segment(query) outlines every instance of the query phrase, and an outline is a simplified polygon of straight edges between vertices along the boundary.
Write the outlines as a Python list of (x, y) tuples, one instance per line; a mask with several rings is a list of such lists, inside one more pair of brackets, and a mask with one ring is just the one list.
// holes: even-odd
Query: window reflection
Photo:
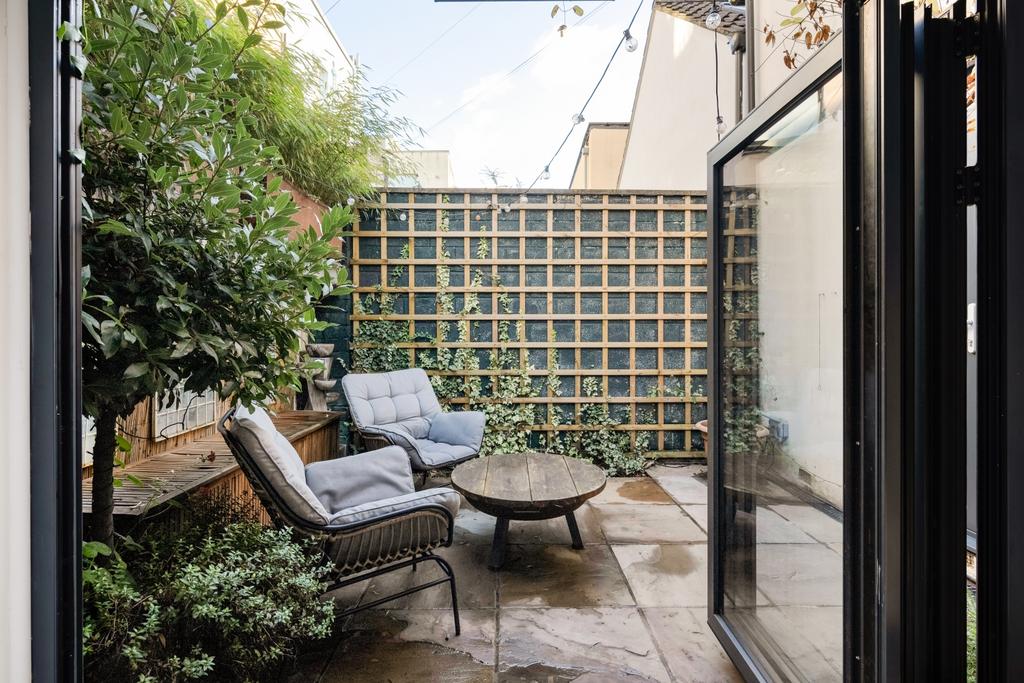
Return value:
[(721, 259), (721, 362), (718, 391), (720, 411), (724, 529), (722, 551), (724, 615), (745, 645), (780, 680), (840, 680), (842, 676), (843, 384), (842, 91), (838, 75), (807, 96), (723, 166), (718, 253)]

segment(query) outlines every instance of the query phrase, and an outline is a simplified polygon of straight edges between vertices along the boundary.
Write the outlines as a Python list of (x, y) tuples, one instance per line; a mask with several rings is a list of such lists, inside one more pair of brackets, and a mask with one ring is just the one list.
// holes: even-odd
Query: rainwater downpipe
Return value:
[(729, 41), (729, 45), (731, 52), (735, 57), (735, 123), (738, 124), (744, 116), (744, 87), (743, 83), (744, 77), (744, 59), (746, 52), (746, 38), (744, 33), (734, 33)]

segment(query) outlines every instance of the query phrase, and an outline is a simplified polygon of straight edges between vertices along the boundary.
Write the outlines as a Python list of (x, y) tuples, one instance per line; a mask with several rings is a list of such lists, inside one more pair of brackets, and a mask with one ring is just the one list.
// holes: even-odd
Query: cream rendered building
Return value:
[(386, 185), (394, 187), (408, 187), (449, 188), (454, 186), (454, 173), (448, 150), (402, 150), (400, 154), (400, 160), (404, 167), (397, 172), (387, 178)]
[(778, 45), (765, 45), (761, 29), (767, 21), (777, 22), (778, 17), (790, 15), (791, 0), (746, 0), (746, 4), (722, 1), (717, 4), (722, 20), (717, 32), (707, 29), (705, 21), (715, 4), (706, 0), (656, 0), (648, 28), (644, 56), (629, 123), (591, 123), (582, 145), (571, 185), (573, 189), (703, 190), (707, 183), (707, 153), (719, 140), (716, 118), (720, 115), (726, 131), (734, 126), (741, 117), (793, 73), (784, 66)]
[(570, 185), (570, 189), (616, 189), (629, 130), (629, 123), (590, 123), (585, 134)]

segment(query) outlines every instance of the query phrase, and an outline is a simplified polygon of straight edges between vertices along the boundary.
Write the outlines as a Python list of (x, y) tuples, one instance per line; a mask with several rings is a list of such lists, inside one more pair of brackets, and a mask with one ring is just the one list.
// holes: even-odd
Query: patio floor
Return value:
[[(338, 624), (334, 637), (302, 656), (292, 682), (379, 681), (728, 681), (741, 680), (706, 625), (706, 533), (707, 488), (702, 478), (703, 466), (655, 466), (649, 470), (650, 477), (611, 479), (603, 493), (576, 512), (586, 549), (572, 551), (565, 521), (512, 522), (507, 562), (499, 573), (486, 568), (494, 519), (465, 505), (458, 517), (454, 546), (441, 551), (456, 570), (463, 628), (461, 637), (454, 637), (448, 592), (444, 586), (417, 593), (380, 608), (359, 613)], [(344, 607), (395, 591), (440, 570), (423, 564), (416, 574), (405, 570), (333, 595)]]

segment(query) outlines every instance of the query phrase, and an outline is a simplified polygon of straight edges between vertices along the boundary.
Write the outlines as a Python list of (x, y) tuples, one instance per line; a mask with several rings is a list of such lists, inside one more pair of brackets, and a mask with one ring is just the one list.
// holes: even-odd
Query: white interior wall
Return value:
[[(842, 114), (824, 120), (816, 129), (760, 160), (754, 180), (759, 198), (758, 236), (759, 314), (761, 369), (761, 408), (766, 414), (788, 421), (789, 438), (781, 447), (784, 457), (777, 465), (791, 479), (809, 486), (814, 493), (841, 509), (843, 473), (843, 315), (842, 166)], [(832, 82), (825, 98), (841, 102), (838, 81)]]
[(4, 210), (5, 221), (0, 238), (0, 316), (5, 328), (0, 340), (0, 422), (4, 448), (0, 463), (0, 544), (4, 557), (0, 565), (0, 658), (0, 681), (31, 681), (30, 640), (31, 613), (30, 590), (29, 417), (29, 339), (30, 325), (29, 258), (29, 184), (27, 22), (27, 3), (22, 0), (0, 0), (0, 116), (0, 206)]
[[(626, 150), (619, 179), (619, 189), (703, 190), (707, 185), (707, 152), (717, 143), (714, 64), (715, 34), (686, 21), (655, 10), (652, 19), (648, 45), (640, 78)], [(730, 54), (727, 35), (719, 35), (717, 40), (720, 108), (724, 120), (730, 127), (735, 124), (736, 94), (735, 72), (737, 56)]]

